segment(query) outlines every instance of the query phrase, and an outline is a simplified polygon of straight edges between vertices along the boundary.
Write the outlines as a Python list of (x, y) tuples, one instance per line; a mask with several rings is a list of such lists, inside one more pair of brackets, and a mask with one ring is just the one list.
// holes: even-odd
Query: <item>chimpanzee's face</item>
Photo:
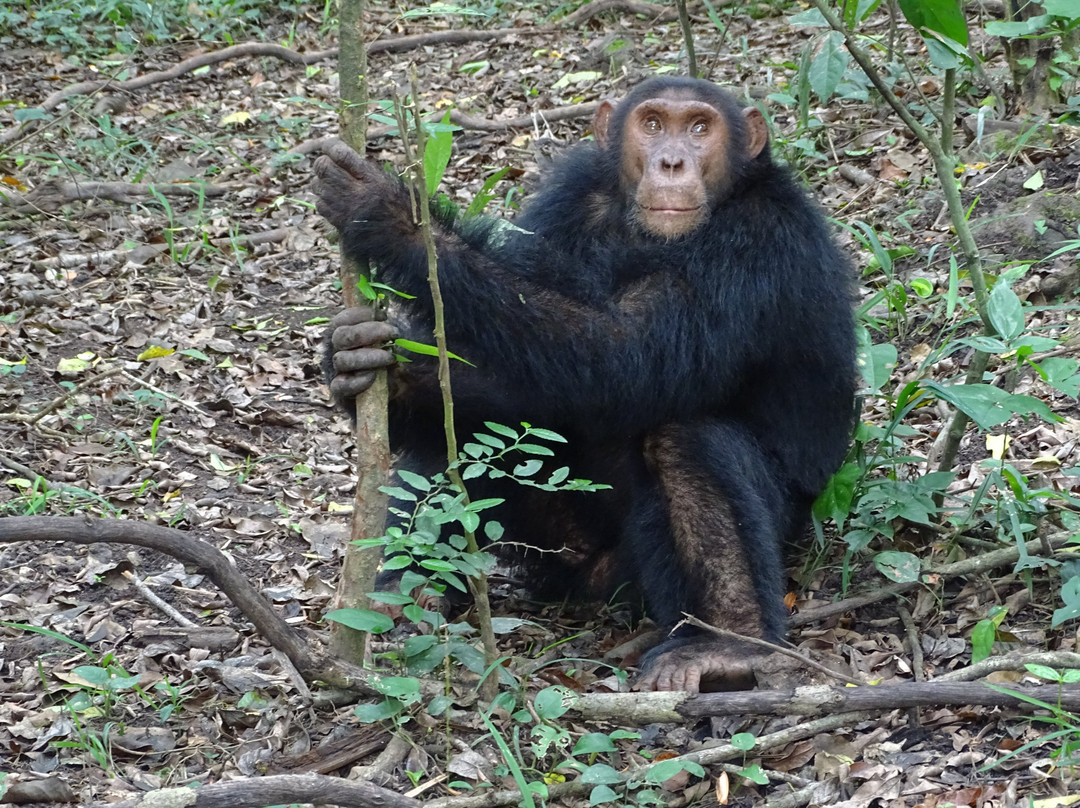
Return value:
[(709, 104), (697, 99), (661, 96), (643, 101), (628, 113), (623, 132), (621, 170), (622, 187), (627, 194), (632, 194), (635, 219), (646, 232), (661, 238), (672, 239), (694, 231), (706, 220), (717, 197), (728, 186), (731, 131), (722, 113)]

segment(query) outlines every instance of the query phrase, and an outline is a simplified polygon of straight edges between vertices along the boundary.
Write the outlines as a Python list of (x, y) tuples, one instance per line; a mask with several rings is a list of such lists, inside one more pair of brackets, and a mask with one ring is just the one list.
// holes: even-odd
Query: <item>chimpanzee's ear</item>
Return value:
[(601, 101), (601, 103), (594, 116), (592, 127), (593, 134), (595, 139), (601, 146), (605, 147), (609, 145), (609, 127), (612, 113), (614, 110), (614, 104), (608, 100)]
[(768, 126), (761, 111), (756, 107), (751, 106), (744, 109), (743, 113), (746, 121), (746, 157), (751, 160), (755, 159), (767, 145), (769, 137)]

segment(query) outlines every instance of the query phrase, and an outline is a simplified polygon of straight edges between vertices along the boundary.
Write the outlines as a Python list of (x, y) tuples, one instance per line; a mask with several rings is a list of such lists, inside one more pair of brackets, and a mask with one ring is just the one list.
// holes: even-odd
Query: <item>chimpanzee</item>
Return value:
[[(512, 226), (487, 217), (463, 219), (435, 210), (438, 262), (450, 349), (473, 364), (453, 363), (455, 419), (466, 436), (487, 420), (514, 426), (523, 421), (563, 432), (570, 448), (558, 459), (576, 475), (613, 485), (609, 492), (541, 494), (529, 488), (472, 491), (474, 496), (505, 496), (496, 513), (513, 542), (562, 552), (540, 554), (545, 577), (575, 594), (601, 599), (627, 580), (635, 585), (653, 619), (670, 630), (686, 612), (740, 634), (779, 641), (785, 632), (783, 545), (804, 530), (810, 505), (844, 457), (852, 423), (855, 366), (849, 266), (832, 241), (823, 216), (785, 169), (772, 161), (765, 120), (756, 108), (742, 110), (731, 95), (705, 80), (662, 76), (642, 82), (620, 104), (602, 103), (593, 122), (594, 141), (576, 145), (545, 177)], [(430, 343), (434, 324), (425, 249), (404, 184), (338, 142), (317, 160), (319, 211), (340, 231), (345, 253), (374, 261), (384, 282), (415, 297), (397, 302), (389, 323), (373, 322), (361, 309), (348, 310), (331, 325), (331, 392), (347, 403), (370, 385), (375, 368), (391, 368), (391, 442), (401, 466), (424, 474), (443, 469), (445, 457), (435, 361), (422, 357), (396, 365), (384, 342), (395, 334)], [(645, 657), (639, 688), (696, 691), (705, 679), (725, 687), (745, 681), (759, 649), (681, 627)]]

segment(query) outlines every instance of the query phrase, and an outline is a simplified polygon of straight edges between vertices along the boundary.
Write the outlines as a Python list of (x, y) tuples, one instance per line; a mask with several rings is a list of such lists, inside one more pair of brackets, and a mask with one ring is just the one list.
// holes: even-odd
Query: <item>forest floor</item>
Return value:
[[(291, 622), (321, 633), (348, 531), (356, 454), (347, 420), (330, 407), (318, 364), (324, 323), (341, 306), (336, 246), (312, 205), (310, 145), (338, 131), (336, 55), (305, 64), (241, 55), (138, 88), (73, 96), (48, 123), (17, 132), (16, 112), (73, 83), (118, 73), (124, 81), (170, 68), (213, 45), (160, 44), (92, 60), (44, 48), (9, 32), (0, 53), (0, 174), (8, 191), (0, 205), (0, 514), (100, 514), (190, 529), (225, 552)], [(450, 724), (420, 714), (397, 731), (404, 744), (353, 717), (354, 701), (315, 701), (233, 604), (199, 572), (169, 557), (127, 545), (24, 542), (0, 545), (0, 754), (12, 779), (51, 775), (70, 786), (78, 803), (111, 804), (155, 788), (275, 772), (360, 773), (402, 794), (415, 789), (424, 799), (513, 784), (491, 735), (473, 711), (468, 681), (450, 685), (459, 705)], [(1033, 708), (946, 706), (882, 710), (743, 759), (774, 775), (762, 786), (717, 765), (662, 783), (670, 804), (772, 804), (816, 782), (821, 787), (801, 803), (842, 806), (1051, 805), (1080, 789), (1075, 769), (1053, 755), (1080, 742), (1080, 719), (1065, 716), (1063, 725), (1032, 721)], [(510, 167), (488, 212), (527, 191), (544, 160), (588, 132), (588, 115), (548, 121), (541, 112), (621, 95), (636, 79), (683, 65), (680, 26), (616, 11), (558, 29), (530, 6), (506, 6), (490, 24), (504, 31), (489, 40), (371, 54), (372, 98), (385, 99), (416, 64), (425, 109), (457, 109), (494, 127), (459, 131), (444, 188), (466, 205), (493, 169)], [(901, 279), (926, 278), (935, 291), (874, 337), (897, 345), (896, 384), (910, 380), (942, 328), (951, 235), (927, 156), (891, 113), (850, 97), (810, 111), (825, 127), (795, 137), (796, 111), (769, 101), (778, 154), (797, 166), (827, 214), (842, 223), (870, 222), (888, 248), (912, 248), (896, 266)], [(934, 678), (971, 664), (971, 630), (995, 604), (1009, 608), (996, 649), (1078, 651), (1075, 622), (1050, 630), (1060, 583), (1045, 567), (1016, 575), (1008, 565), (966, 578), (952, 578), (870, 606), (796, 628), (789, 639), (804, 653), (879, 686)], [(1075, 252), (1040, 261), (1076, 234), (1080, 151), (1074, 130), (1006, 146), (974, 143), (963, 131), (964, 192), (989, 260), (1037, 260), (1016, 288), (1033, 305), (1033, 327), (1076, 323), (1068, 298), (1079, 285)], [(638, 630), (624, 608), (532, 603), (512, 576), (496, 579), (495, 613), (532, 621), (500, 641), (529, 693), (556, 683), (579, 693), (616, 690), (620, 682), (599, 659)], [(723, 38), (705, 17), (696, 20), (697, 50), (711, 79), (759, 99), (787, 90), (811, 31), (753, 4), (729, 14)], [(1079, 465), (1077, 402), (1024, 373), (1016, 389), (1043, 399), (1064, 421), (1009, 422), (1010, 462), (1041, 485), (1077, 492), (1077, 479), (1057, 472)], [(759, 737), (806, 722), (797, 716), (739, 715), (631, 727), (609, 759), (615, 769), (700, 749), (745, 731)], [(887, 583), (868, 558), (855, 558), (850, 592), (842, 593), (839, 540), (791, 568), (798, 612)], [(267, 21), (264, 39), (308, 54), (333, 45), (317, 5)], [(933, 563), (960, 560), (965, 547), (898, 521), (894, 545)], [(370, 26), (383, 39), (462, 27), (471, 17), (409, 19), (377, 10)], [(957, 480), (972, 490), (984, 478), (985, 437), (969, 429)], [(531, 756), (529, 732), (496, 715), (529, 767), (558, 783), (557, 756)], [(943, 415), (931, 408), (910, 419), (909, 453), (926, 453)], [(397, 161), (398, 142), (375, 132), (368, 155)], [(619, 725), (582, 719), (565, 725), (571, 739)], [(860, 271), (870, 258), (845, 230), (837, 232)], [(208, 182), (206, 194), (162, 189), (194, 180)], [(889, 408), (872, 403), (863, 418), (882, 425)], [(991, 682), (1036, 681), (1018, 671), (1000, 671)], [(951, 376), (963, 357), (935, 364), (930, 373)], [(533, 125), (502, 128), (498, 121), (534, 115)], [(588, 805), (588, 797), (568, 795), (549, 804)], [(85, 666), (112, 671), (104, 684)], [(195, 624), (177, 632), (176, 611)], [(929, 75), (921, 91), (940, 91)]]

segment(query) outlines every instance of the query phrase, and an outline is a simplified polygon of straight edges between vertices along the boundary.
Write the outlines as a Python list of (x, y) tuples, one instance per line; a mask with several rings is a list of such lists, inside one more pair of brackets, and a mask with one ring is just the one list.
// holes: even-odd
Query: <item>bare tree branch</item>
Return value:
[[(804, 611), (792, 616), (790, 623), (794, 628), (821, 621), (892, 597), (896, 597), (926, 585), (923, 580), (909, 582), (893, 583), (878, 587), (873, 591)], [(939, 576), (942, 580), (974, 574), (978, 574), (1016, 563), (1020, 556), (1019, 548), (1015, 545), (984, 553), (949, 564), (924, 568), (922, 576)], [(1037, 554), (1043, 551), (1046, 541), (1054, 550), (1064, 545), (1069, 536), (1063, 534), (1056, 537), (1035, 539), (1026, 543), (1025, 548), (1028, 554)]]
[[(108, 808), (222, 808), (261, 808), (268, 805), (307, 803), (339, 806), (343, 808), (420, 808), (421, 802), (367, 782), (315, 774), (297, 775), (272, 775), (260, 777), (235, 779), (194, 788), (181, 787), (152, 791), (136, 799), (108, 805)], [(98, 805), (89, 808), (104, 808)]]
[[(60, 517), (50, 516), (0, 517), (0, 544), (28, 541), (71, 541), (79, 544), (114, 543), (129, 544), (159, 551), (199, 568), (220, 588), (254, 625), (257, 630), (275, 648), (283, 652), (308, 682), (317, 680), (370, 695), (379, 694), (372, 684), (380, 678), (378, 674), (330, 657), (320, 643), (303, 635), (288, 625), (269, 603), (232, 564), (226, 555), (207, 542), (188, 532), (140, 521), (96, 518), (88, 516)], [(441, 692), (436, 682), (431, 693)]]
[[(981, 682), (932, 682), (909, 682), (893, 685), (851, 687), (815, 685), (786, 690), (743, 691), (690, 695), (684, 692), (646, 692), (630, 694), (592, 693), (579, 696), (572, 708), (584, 719), (592, 721), (615, 721), (621, 724), (680, 723), (709, 716), (754, 715), (791, 715), (815, 717), (850, 711), (881, 713), (897, 709), (927, 706), (1020, 706), (1026, 703), (1019, 697), (998, 691)], [(1072, 710), (1080, 708), (1080, 685), (1059, 685), (1010, 686), (1015, 693)], [(1015, 659), (1007, 663), (1011, 668), (1022, 667)]]

